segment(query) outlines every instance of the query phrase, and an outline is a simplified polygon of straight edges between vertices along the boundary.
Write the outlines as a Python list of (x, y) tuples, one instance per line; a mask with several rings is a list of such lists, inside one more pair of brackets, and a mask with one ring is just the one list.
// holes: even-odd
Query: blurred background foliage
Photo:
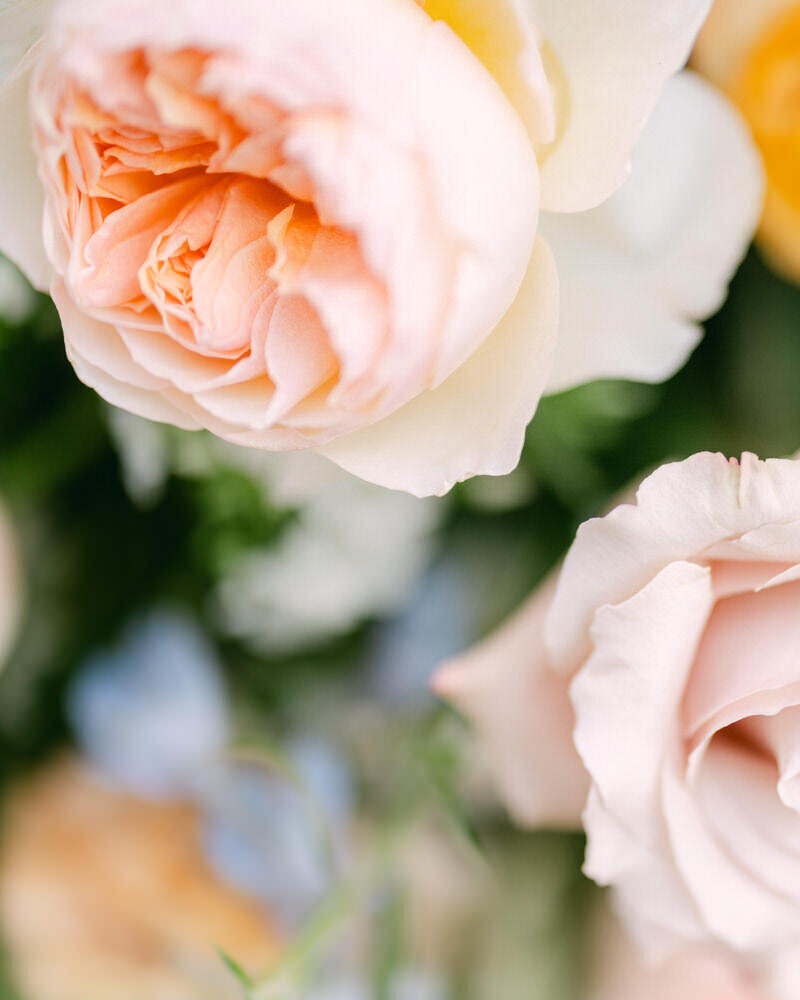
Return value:
[[(427, 679), (438, 660), (462, 649), (503, 620), (566, 550), (580, 521), (601, 511), (652, 466), (708, 448), (734, 455), (749, 449), (764, 457), (792, 454), (800, 445), (800, 290), (772, 274), (754, 250), (742, 265), (723, 310), (707, 324), (705, 338), (685, 369), (663, 386), (602, 381), (544, 400), (529, 429), (522, 462), (512, 476), (464, 483), (445, 501), (432, 501), (421, 521), (411, 509), (386, 513), (388, 531), (400, 516), (415, 540), (424, 537), (424, 552), (408, 570), (405, 593), (386, 595), (371, 606), (361, 595), (303, 642), (303, 622), (291, 633), (282, 628), (291, 612), (278, 600), (267, 637), (253, 642), (251, 621), (230, 628), (219, 611), (234, 575), (255, 550), (280, 590), (278, 556), (324, 487), (312, 487), (299, 503), (240, 462), (181, 432), (158, 430), (129, 443), (102, 400), (78, 382), (65, 357), (55, 308), (43, 296), (0, 322), (0, 485), (19, 536), (26, 576), (26, 607), (20, 634), (0, 681), (0, 780), (6, 785), (82, 737), (70, 719), (70, 690), (93, 657), (125, 641), (126, 631), (152, 608), (166, 606), (196, 621), (222, 667), (235, 715), (236, 744), (260, 753), (282, 751), (294, 732), (330, 739), (345, 753), (362, 826), (384, 834), (414, 821), (442, 826), (477, 886), (489, 869), (492, 891), (485, 891), (455, 954), (448, 952), (446, 993), (394, 992), (392, 971), (405, 966), (412, 945), (403, 912), (409, 906), (400, 869), (386, 868), (358, 904), (368, 915), (372, 984), (381, 998), (444, 996), (501, 1000), (558, 1000), (579, 995), (583, 934), (595, 895), (578, 873), (583, 842), (573, 835), (515, 833), (480, 781), (473, 787), (469, 737), (462, 722), (427, 695)], [(307, 534), (300, 550), (335, 592), (349, 585), (349, 568), (308, 549)], [(312, 600), (324, 605), (326, 590), (311, 588)], [(16, 997), (9, 982), (0, 996)]]

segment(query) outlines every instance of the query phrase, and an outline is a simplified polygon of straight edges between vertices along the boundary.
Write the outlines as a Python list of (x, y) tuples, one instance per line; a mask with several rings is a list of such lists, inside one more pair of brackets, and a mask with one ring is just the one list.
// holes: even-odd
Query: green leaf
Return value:
[(253, 989), (254, 983), (252, 979), (235, 960), (222, 949), (217, 947), (218, 953), (226, 966), (248, 993)]

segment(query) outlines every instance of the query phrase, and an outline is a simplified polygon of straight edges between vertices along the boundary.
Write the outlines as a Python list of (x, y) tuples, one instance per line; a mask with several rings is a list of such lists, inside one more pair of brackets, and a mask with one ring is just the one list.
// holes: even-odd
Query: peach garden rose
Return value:
[(440, 672), (437, 687), (476, 721), (500, 786), (519, 820), (529, 824), (578, 825), (581, 808), (588, 841), (586, 872), (600, 883), (613, 886), (621, 912), (640, 941), (657, 949), (687, 942), (721, 945), (784, 970), (797, 967), (800, 919), (800, 460), (760, 460), (745, 454), (740, 462), (707, 452), (657, 470), (640, 486), (634, 501), (582, 526), (561, 570), (499, 634)]
[[(542, 394), (603, 375), (659, 380), (679, 367), (697, 340), (696, 322), (716, 309), (760, 213), (761, 174), (749, 137), (727, 103), (691, 74), (667, 83), (683, 65), (710, 0), (228, 0), (0, 0), (0, 123), (0, 247), (57, 301), (69, 357), (80, 378), (114, 404), (153, 419), (209, 430), (232, 442), (272, 450), (315, 449), (366, 480), (420, 494), (441, 493), (469, 475), (507, 473), (518, 461), (526, 426)], [(632, 150), (664, 92), (627, 184)]]

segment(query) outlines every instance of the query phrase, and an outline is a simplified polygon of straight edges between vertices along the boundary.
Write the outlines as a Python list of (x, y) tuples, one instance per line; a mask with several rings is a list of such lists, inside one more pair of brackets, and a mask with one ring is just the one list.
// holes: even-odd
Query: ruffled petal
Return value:
[(554, 261), (545, 243), (539, 239), (518, 297), (499, 325), (476, 352), (439, 387), (423, 393), (380, 423), (333, 441), (319, 450), (343, 468), (370, 482), (422, 496), (446, 493), (455, 483), (474, 475), (502, 475), (511, 471), (519, 461), (526, 427), (533, 415), (550, 370), (558, 314), (558, 284)]
[(661, 771), (677, 733), (677, 720), (687, 678), (713, 603), (710, 570), (687, 562), (675, 562), (663, 569), (647, 586), (623, 603), (598, 609), (592, 628), (595, 650), (572, 682), (571, 695), (576, 714), (575, 743), (602, 800), (619, 821), (650, 847), (657, 847), (660, 835), (659, 814)]
[[(157, 388), (157, 383), (131, 359), (113, 327), (90, 318), (80, 311), (63, 288), (56, 286), (54, 293), (64, 330), (67, 354), (79, 378), (108, 402), (141, 416), (156, 421), (170, 423), (187, 430), (199, 429), (201, 425), (167, 399)], [(92, 362), (91, 357), (102, 362), (102, 368)]]
[[(775, 787), (775, 770), (753, 755), (723, 744), (711, 746), (696, 787), (687, 784), (677, 759), (665, 772), (663, 791), (664, 812), (675, 861), (692, 894), (707, 927), (718, 938), (740, 949), (776, 951), (794, 942), (800, 911), (797, 901), (797, 847), (800, 825), (797, 815), (780, 803)], [(777, 893), (768, 883), (777, 879), (782, 884)]]
[[(759, 535), (763, 543), (757, 553), (753, 546), (748, 546), (749, 558), (800, 560), (800, 554), (791, 558), (790, 543), (800, 549), (800, 461), (773, 459), (762, 461), (747, 453), (739, 461), (707, 452), (661, 467), (644, 481), (637, 492), (636, 503), (620, 505), (603, 518), (593, 519), (582, 525), (566, 560), (544, 630), (553, 665), (571, 673), (590, 652), (589, 626), (597, 608), (625, 600), (646, 585), (665, 565), (676, 560), (694, 559), (704, 552), (711, 559), (726, 553), (715, 548), (729, 539)], [(773, 534), (764, 525), (786, 529), (779, 545), (769, 546)], [(741, 559), (743, 550), (735, 549)]]

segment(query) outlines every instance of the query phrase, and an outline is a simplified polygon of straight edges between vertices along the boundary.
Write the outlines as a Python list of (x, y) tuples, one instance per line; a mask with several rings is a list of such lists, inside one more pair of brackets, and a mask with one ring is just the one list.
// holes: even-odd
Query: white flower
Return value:
[(275, 508), (297, 511), (296, 518), (273, 544), (254, 548), (236, 558), (216, 587), (214, 602), (220, 627), (261, 653), (274, 653), (319, 643), (346, 632), (366, 619), (386, 615), (400, 609), (430, 561), (436, 531), (448, 506), (444, 500), (420, 499), (382, 489), (356, 479), (311, 453), (276, 455), (231, 445), (211, 437), (176, 432), (168, 437), (158, 426), (120, 410), (110, 409), (110, 425), (120, 456), (124, 481), (131, 495), (141, 503), (156, 499), (171, 471), (197, 478), (227, 467), (246, 473), (261, 487), (266, 502)]
[(273, 652), (313, 644), (345, 632), (367, 618), (386, 615), (400, 607), (430, 560), (435, 532), (444, 512), (442, 501), (419, 499), (366, 484), (333, 468), (312, 455), (269, 456), (253, 453), (252, 465), (259, 463), (278, 502), (298, 507), (298, 517), (272, 547), (245, 553), (218, 586), (216, 597), (220, 621), (225, 630), (262, 652)]

